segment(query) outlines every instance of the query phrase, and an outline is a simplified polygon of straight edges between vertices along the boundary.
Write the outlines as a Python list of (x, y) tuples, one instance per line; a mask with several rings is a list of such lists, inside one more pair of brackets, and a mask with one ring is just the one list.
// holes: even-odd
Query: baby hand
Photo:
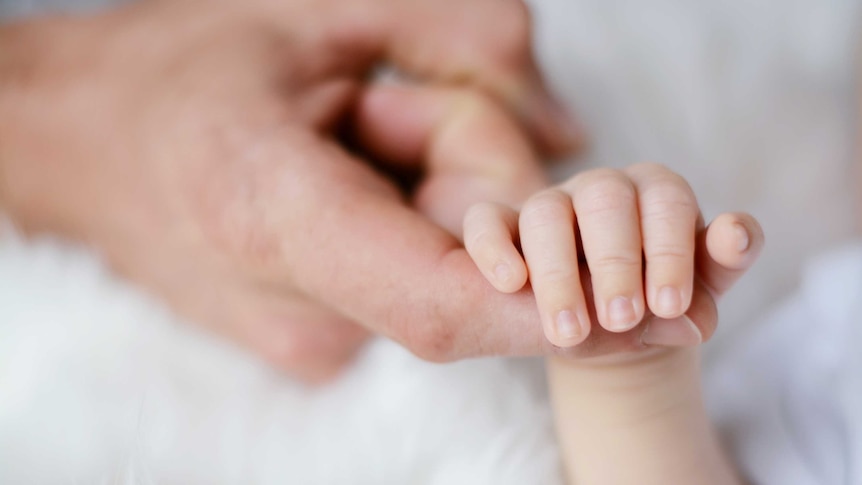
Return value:
[[(623, 333), (637, 326), (648, 312), (667, 320), (683, 316), (689, 307), (699, 277), (707, 279), (719, 276), (725, 261), (731, 273), (736, 260), (745, 259), (747, 268), (760, 246), (762, 234), (758, 223), (748, 215), (728, 214), (718, 217), (708, 230), (703, 230), (699, 207), (691, 188), (682, 177), (658, 164), (639, 164), (624, 170), (598, 169), (581, 173), (562, 184), (533, 195), (518, 212), (500, 204), (484, 203), (471, 207), (464, 219), (464, 238), (466, 249), (490, 283), (501, 292), (516, 292), (526, 285), (528, 278), (534, 292), (546, 337), (559, 348), (575, 346), (586, 339), (592, 329), (591, 314), (586, 296), (592, 296), (595, 308), (593, 316), (607, 332)], [(696, 345), (703, 338), (692, 323), (690, 338), (652, 339), (648, 330), (643, 336), (644, 344), (661, 344), (670, 339), (679, 345)], [(708, 275), (696, 275), (696, 247), (712, 263)], [(707, 281), (702, 285), (714, 293), (720, 292)], [(580, 266), (578, 261), (586, 261), (586, 269)], [(721, 283), (729, 287), (730, 280)]]

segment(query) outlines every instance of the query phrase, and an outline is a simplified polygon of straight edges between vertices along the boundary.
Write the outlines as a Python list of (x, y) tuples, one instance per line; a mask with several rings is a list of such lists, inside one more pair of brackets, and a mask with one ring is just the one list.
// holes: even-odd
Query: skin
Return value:
[[(699, 234), (705, 234), (695, 196), (685, 180), (659, 164), (638, 164), (623, 170), (600, 169), (584, 172), (559, 185), (539, 192), (528, 199), (519, 211), (500, 203), (484, 203), (471, 207), (464, 219), (465, 246), (482, 273), (501, 293), (521, 292), (528, 282), (534, 292), (546, 337), (561, 348), (582, 344), (596, 330), (623, 334), (630, 331), (646, 317), (652, 320), (692, 320), (687, 314), (696, 290), (710, 290), (704, 284), (719, 267), (703, 267), (704, 274), (695, 279), (696, 243)], [(683, 345), (699, 344), (703, 335), (696, 325), (679, 324), (677, 335), (661, 334), (677, 340), (661, 342)], [(750, 217), (746, 216), (731, 229), (759, 231)]]
[[(717, 299), (752, 265), (763, 247), (763, 233), (757, 221), (747, 214), (730, 213), (720, 215), (706, 228), (698, 227), (698, 205), (686, 181), (662, 166), (642, 163), (621, 171), (598, 170), (585, 172), (556, 187), (535, 195), (518, 211), (499, 204), (481, 204), (470, 209), (463, 223), (468, 252), (489, 281), (502, 292), (513, 292), (528, 283), (534, 288), (537, 304), (546, 321), (547, 338), (577, 345), (591, 333), (590, 314), (582, 288), (591, 281), (598, 302), (619, 293), (656, 295), (655, 288), (671, 286), (685, 294), (698, 284)], [(582, 358), (555, 356), (547, 359), (548, 378), (561, 449), (570, 482), (585, 485), (668, 484), (738, 485), (740, 481), (718, 447), (703, 404), (700, 378), (699, 333), (693, 325), (687, 342), (680, 333), (658, 332), (651, 325), (643, 336), (644, 347), (636, 351)], [(576, 336), (562, 335), (549, 319), (562, 308), (582, 314), (585, 325)], [(650, 311), (671, 318), (684, 318), (685, 305), (667, 309), (660, 299), (650, 299)], [(636, 261), (636, 272), (624, 265), (609, 272), (603, 263), (607, 258), (614, 263)], [(615, 322), (604, 320), (601, 311), (592, 312), (604, 331), (613, 331)], [(578, 254), (582, 252), (592, 276), (584, 277)], [(498, 271), (501, 265), (509, 266), (507, 273)], [(596, 201), (603, 202), (597, 211)]]
[[(703, 402), (699, 348), (655, 348), (643, 352), (580, 360), (549, 358), (547, 362), (548, 378), (560, 445), (570, 483), (611, 485), (683, 483), (697, 485), (739, 485), (743, 482), (720, 448)], [(716, 297), (724, 293), (753, 263), (763, 246), (763, 236), (757, 221), (744, 214), (725, 214), (716, 218), (697, 242), (698, 253), (707, 256), (697, 259), (697, 274), (712, 274), (704, 283)]]
[[(530, 22), (524, 5), (514, 0), (439, 1), (351, 0), (162, 1), (150, 0), (90, 16), (35, 19), (0, 27), (0, 206), (28, 234), (53, 233), (82, 242), (98, 250), (117, 272), (161, 298), (186, 319), (238, 342), (289, 374), (312, 382), (328, 378), (348, 363), (371, 332), (387, 336), (428, 361), (449, 361), (473, 356), (559, 354), (590, 356), (644, 348), (643, 332), (676, 327), (690, 331), (687, 320), (659, 322), (648, 314), (644, 322), (624, 332), (595, 329), (578, 345), (546, 339), (531, 288), (501, 295), (479, 272), (460, 241), (461, 218), (468, 207), (481, 200), (514, 206), (545, 185), (539, 159), (573, 150), (581, 140), (545, 89), (530, 52)], [(695, 282), (687, 315), (705, 341), (715, 329), (716, 315), (713, 297)], [(397, 68), (408, 81), (398, 84), (368, 82), (369, 75), (382, 61)]]
[[(439, 360), (511, 350), (500, 332), (479, 346), (469, 345), (501, 311), (485, 312), (478, 327), (456, 338), (452, 330), (474, 312), (473, 301), (490, 294), (459, 246), (460, 214), (477, 200), (519, 201), (545, 182), (538, 159), (570, 152), (581, 143), (580, 135), (546, 90), (531, 55), (529, 17), (520, 1), (320, 1), (290, 0), (246, 2), (143, 1), (93, 16), (32, 19), (0, 28), (0, 206), (30, 234), (53, 233), (83, 242), (99, 250), (117, 272), (153, 292), (187, 319), (239, 342), (290, 374), (312, 381), (330, 377), (351, 358), (371, 330), (390, 336), (424, 357)], [(401, 85), (368, 83), (369, 76), (379, 63), (390, 63), (412, 80)], [(519, 319), (510, 326), (524, 326), (532, 312), (524, 300), (515, 304)], [(419, 173), (419, 183), (405, 193), (397, 183), (403, 174)], [(459, 214), (447, 223), (436, 199)], [(519, 352), (540, 351), (536, 338)]]
[(741, 480), (724, 455), (716, 438), (704, 406), (700, 378), (700, 357), (698, 349), (688, 348), (631, 354), (628, 362), (617, 360), (615, 364), (596, 362), (548, 361), (548, 376), (557, 427), (557, 433), (569, 483), (581, 485), (660, 485), (670, 483), (682, 483), (696, 485), (741, 485)]

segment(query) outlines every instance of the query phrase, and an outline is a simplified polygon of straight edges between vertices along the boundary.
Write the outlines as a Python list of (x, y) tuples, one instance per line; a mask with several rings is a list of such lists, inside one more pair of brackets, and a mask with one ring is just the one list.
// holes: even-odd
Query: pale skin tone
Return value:
[[(649, 331), (670, 321), (689, 321), (687, 298), (697, 286), (718, 298), (753, 264), (763, 245), (763, 233), (757, 221), (747, 214), (720, 214), (706, 229), (699, 224), (698, 204), (688, 184), (679, 176), (656, 164), (641, 164), (622, 171), (592, 170), (536, 195), (517, 210), (500, 204), (480, 204), (470, 209), (464, 220), (465, 245), (483, 274), (500, 292), (513, 292), (528, 284), (532, 286), (548, 338), (564, 345), (582, 341), (592, 332), (626, 332), (625, 328), (598, 307), (592, 309), (584, 302), (592, 290), (597, 302), (628, 294), (636, 306), (644, 294), (649, 323), (638, 350), (596, 357), (549, 357), (547, 367), (560, 444), (570, 483), (581, 485), (669, 484), (737, 485), (741, 483), (717, 444), (702, 402), (698, 345), (702, 339), (696, 325), (658, 330), (659, 337)], [(555, 318), (562, 311), (577, 315), (581, 323), (560, 329)], [(672, 303), (658, 296), (666, 286), (678, 290), (682, 296)], [(626, 263), (610, 272), (608, 264)], [(586, 268), (578, 262), (580, 253), (586, 261)]]
[[(653, 351), (656, 346), (690, 346), (709, 339), (716, 325), (714, 297), (743, 268), (699, 261), (696, 239), (697, 219), (679, 181), (605, 172), (529, 199), (514, 226), (511, 208), (545, 185), (539, 158), (571, 152), (582, 140), (545, 88), (530, 52), (530, 22), (523, 4), (513, 0), (389, 0), (167, 1), (149, 0), (91, 16), (36, 19), (0, 27), (0, 207), (28, 234), (53, 233), (84, 242), (101, 252), (116, 271), (162, 298), (179, 314), (237, 342), (292, 375), (311, 381), (329, 378), (351, 359), (370, 331), (391, 337), (425, 359), (443, 361), (482, 355), (566, 354), (568, 360), (549, 360), (556, 402), (566, 401), (565, 384), (619, 368), (623, 374), (643, 372), (645, 361), (629, 366), (614, 357), (623, 353), (659, 361), (692, 351)], [(644, 194), (672, 194), (687, 213), (635, 219), (633, 209), (595, 189), (604, 183)], [(401, 86), (368, 83), (368, 74), (381, 62), (392, 64), (415, 81)], [(469, 206), (484, 199), (497, 203), (470, 212), (494, 236), (484, 250), (470, 223), (462, 240), (461, 217)], [(597, 389), (591, 402), (572, 401), (560, 406), (562, 423), (573, 422), (612, 396)], [(558, 231), (567, 224), (573, 229), (577, 214), (585, 258), (579, 261), (574, 235)], [(398, 190), (397, 174), (418, 171), (418, 182), (409, 191)], [(511, 241), (521, 223), (526, 261), (518, 260)], [(582, 369), (601, 355), (620, 365)], [(647, 231), (639, 242), (632, 240), (636, 224)], [(748, 226), (751, 248), (758, 242), (755, 226)], [(574, 441), (562, 441), (567, 454), (581, 445)], [(646, 286), (635, 278), (646, 263)], [(563, 272), (548, 263), (557, 258), (564, 263)], [(691, 374), (669, 380), (688, 385)], [(624, 374), (598, 381), (625, 382)], [(461, 240), (474, 255), (480, 269), (470, 259)], [(624, 403), (647, 398), (625, 395)]]
[[(460, 227), (460, 219), (434, 221), (434, 201), (443, 198), (463, 210), (478, 200), (518, 201), (545, 182), (539, 158), (571, 152), (582, 142), (577, 128), (547, 91), (531, 56), (529, 17), (519, 1), (278, 0), (242, 1), (150, 0), (88, 16), (41, 18), (0, 26), (0, 208), (30, 234), (51, 233), (81, 241), (100, 251), (117, 272), (163, 299), (182, 317), (233, 339), (291, 375), (313, 382), (330, 377), (349, 361), (371, 331), (392, 337), (426, 359), (449, 360), (486, 353), (541, 353), (540, 332), (520, 348), (510, 348), (506, 333), (488, 329), (509, 309), (512, 328), (525, 327), (534, 311), (526, 298), (481, 313), (473, 303), (482, 298), (500, 299), (482, 281), (449, 228)], [(379, 63), (389, 63), (416, 80), (405, 86), (370, 84), (367, 78)], [(397, 188), (395, 173), (421, 171), (418, 185), (405, 194)], [(477, 316), (474, 328), (459, 328), (469, 314)]]
[[(312, 382), (330, 378), (349, 362), (370, 333), (386, 335), (428, 361), (449, 361), (473, 356), (559, 354), (593, 356), (643, 348), (644, 331), (668, 344), (688, 343), (689, 322), (635, 325), (653, 297), (652, 288), (673, 287), (702, 340), (709, 339), (717, 323), (714, 302), (707, 290), (678, 281), (656, 281), (643, 296), (620, 283), (613, 265), (596, 272), (599, 324), (563, 339), (551, 330), (548, 305), (566, 303), (542, 289), (539, 313), (531, 288), (504, 295), (487, 283), (460, 241), (461, 215), (479, 200), (515, 206), (545, 185), (540, 159), (572, 151), (582, 140), (542, 82), (531, 53), (529, 16), (523, 4), (514, 0), (253, 0), (148, 0), (89, 16), (32, 19), (0, 27), (0, 206), (25, 232), (58, 234), (91, 245), (120, 274), (167, 302), (180, 316), (239, 343), (286, 373)], [(398, 86), (368, 82), (369, 74), (382, 62), (395, 66), (412, 81)], [(633, 312), (611, 325), (609, 307), (619, 297), (628, 298)], [(397, 182), (404, 171), (415, 183), (403, 191)], [(591, 308), (591, 292), (582, 301)]]

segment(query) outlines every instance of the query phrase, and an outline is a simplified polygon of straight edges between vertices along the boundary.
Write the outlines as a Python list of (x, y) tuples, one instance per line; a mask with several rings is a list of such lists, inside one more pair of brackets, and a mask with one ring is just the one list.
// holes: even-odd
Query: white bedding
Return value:
[(0, 484), (129, 484), (190, 485), (249, 484), (356, 485), (562, 484), (539, 360), (477, 360), (442, 366), (423, 363), (392, 343), (380, 341), (371, 346), (347, 376), (329, 388), (312, 393), (275, 374), (242, 353), (174, 321), (159, 307), (109, 277), (92, 256), (47, 242), (30, 247), (9, 239), (0, 243)]
[[(560, 484), (559, 467), (537, 363), (486, 360), (439, 367), (421, 363), (388, 343), (375, 344), (346, 379), (316, 396), (269, 372), (240, 352), (175, 322), (160, 306), (110, 278), (89, 254), (47, 243), (27, 247), (10, 238), (0, 241), (0, 484), (69, 483), (526, 484)], [(735, 382), (726, 355), (760, 349), (780, 364), (779, 338), (748, 337), (758, 316), (798, 286), (804, 260), (854, 233), (859, 218), (853, 204), (854, 116), (856, 104), (856, 32), (860, 3), (848, 0), (702, 0), (536, 0), (540, 56), (555, 87), (578, 110), (592, 134), (593, 148), (585, 161), (556, 168), (559, 177), (586, 165), (623, 165), (644, 159), (667, 163), (691, 179), (708, 216), (737, 207), (754, 212), (764, 223), (769, 244), (760, 265), (722, 304), (723, 328), (737, 331), (720, 335), (714, 353), (716, 384), (711, 400), (723, 424), (736, 414), (766, 428), (729, 426), (729, 438), (761, 483), (860, 483), (858, 468), (835, 476), (833, 463), (853, 464), (861, 431), (855, 413), (832, 407), (822, 412), (835, 433), (818, 435), (820, 427), (792, 428), (762, 420), (781, 402), (811, 403), (810, 396), (835, 394), (839, 386), (815, 389), (799, 386), (800, 398), (763, 398), (760, 407), (748, 407), (747, 381)], [(829, 367), (804, 365), (822, 354), (792, 352), (794, 366), (774, 370), (777, 376), (829, 376)], [(806, 451), (776, 444), (787, 438), (774, 430), (802, 433), (836, 453), (820, 456), (818, 446)], [(59, 0), (0, 0), (0, 13), (36, 9)], [(811, 480), (796, 482), (772, 471), (789, 464), (809, 470)], [(799, 337), (813, 348), (833, 341), (826, 330), (811, 337), (802, 330)], [(842, 293), (818, 293), (809, 286), (802, 293), (815, 302), (839, 298)], [(856, 398), (812, 401), (848, 407)], [(818, 321), (818, 328), (843, 320), (830, 316)], [(847, 446), (833, 447), (836, 432)]]
[(708, 401), (713, 409), (713, 415), (737, 461), (755, 484), (798, 485), (862, 485), (862, 351), (862, 243), (840, 248), (818, 257), (807, 266), (801, 289), (769, 315), (760, 326), (743, 340), (732, 343), (732, 348), (709, 372)]

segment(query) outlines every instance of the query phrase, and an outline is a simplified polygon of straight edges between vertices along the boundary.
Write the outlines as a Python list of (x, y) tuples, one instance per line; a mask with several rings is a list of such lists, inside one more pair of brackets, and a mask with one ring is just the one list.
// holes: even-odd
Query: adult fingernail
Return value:
[(736, 236), (737, 242), (737, 248), (740, 253), (747, 251), (750, 245), (750, 239), (749, 234), (747, 230), (742, 224), (738, 223), (734, 223), (734, 231)]
[(682, 311), (682, 297), (681, 292), (677, 289), (672, 287), (666, 286), (659, 291), (656, 298), (657, 310), (664, 315), (673, 315)]
[(684, 315), (673, 319), (662, 319), (657, 317), (653, 317), (646, 326), (644, 331), (641, 336), (641, 341), (643, 345), (674, 347), (688, 347), (698, 345), (702, 342), (702, 335), (700, 331), (688, 317)]
[(555, 329), (558, 340), (566, 342), (578, 342), (583, 339), (586, 332), (585, 322), (570, 310), (563, 310), (557, 314), (555, 321)]
[(607, 311), (609, 323), (609, 330), (618, 331), (625, 331), (633, 327), (637, 322), (635, 309), (631, 299), (620, 296), (613, 299), (608, 305)]

